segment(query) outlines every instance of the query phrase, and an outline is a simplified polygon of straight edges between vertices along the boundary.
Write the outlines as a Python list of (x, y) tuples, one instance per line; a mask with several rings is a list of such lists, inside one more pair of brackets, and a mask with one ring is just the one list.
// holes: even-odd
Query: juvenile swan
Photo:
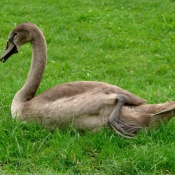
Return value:
[(0, 60), (4, 62), (13, 54), (18, 52), (21, 45), (31, 42), (33, 54), (30, 70), (26, 81), (24, 85), (16, 94), (12, 102), (11, 109), (12, 118), (19, 117), (20, 120), (29, 122), (34, 121), (48, 128), (55, 128), (57, 127), (61, 129), (71, 125), (80, 130), (86, 130), (97, 131), (105, 126), (109, 126), (114, 129), (115, 132), (125, 137), (130, 137), (134, 136), (139, 128), (146, 126), (150, 127), (164, 119), (170, 120), (173, 117), (175, 109), (175, 102), (169, 102), (162, 104), (149, 105), (144, 103), (147, 101), (127, 91), (116, 86), (101, 82), (85, 81), (73, 82), (62, 84), (55, 86), (35, 97), (35, 94), (41, 81), (45, 67), (46, 61), (46, 55), (47, 55), (45, 38), (39, 28), (34, 24), (26, 22), (28, 23), (23, 23), (17, 26), (10, 32), (5, 50)]

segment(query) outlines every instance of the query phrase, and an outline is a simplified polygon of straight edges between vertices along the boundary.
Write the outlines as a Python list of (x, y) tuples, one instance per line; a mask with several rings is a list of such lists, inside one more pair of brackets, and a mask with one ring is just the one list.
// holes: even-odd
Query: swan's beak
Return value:
[(17, 49), (16, 45), (8, 40), (7, 43), (6, 47), (3, 53), (1, 59), (0, 57), (0, 61), (4, 62), (12, 55), (16, 53), (18, 53), (18, 49)]

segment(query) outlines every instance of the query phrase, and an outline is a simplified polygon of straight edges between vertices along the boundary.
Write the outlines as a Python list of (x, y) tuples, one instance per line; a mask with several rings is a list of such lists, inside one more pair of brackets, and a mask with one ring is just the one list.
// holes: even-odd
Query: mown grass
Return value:
[[(27, 21), (35, 23), (41, 28), (45, 35), (48, 46), (48, 60), (46, 69), (43, 80), (39, 88), (37, 94), (56, 84), (70, 81), (87, 80), (102, 81), (117, 85), (130, 91), (148, 100), (148, 103), (157, 103), (174, 100), (175, 96), (174, 79), (175, 61), (174, 57), (175, 45), (175, 1), (171, 0), (157, 0), (153, 1), (141, 0), (128, 1), (126, 0), (110, 0), (106, 1), (100, 0), (95, 1), (91, 0), (82, 1), (78, 0), (71, 1), (65, 0), (59, 2), (55, 0), (41, 1), (28, 0), (30, 1), (5, 0), (0, 3), (1, 8), (0, 13), (1, 18), (0, 37), (0, 47), (3, 52), (8, 34), (15, 25)], [(173, 120), (167, 125), (149, 132), (145, 130), (138, 135), (135, 139), (129, 140), (120, 137), (112, 131), (104, 130), (96, 134), (89, 133), (82, 135), (72, 128), (66, 131), (48, 131), (39, 126), (32, 124), (27, 124), (11, 119), (10, 112), (10, 107), (12, 99), (17, 90), (23, 85), (30, 65), (31, 49), (30, 45), (26, 45), (21, 48), (20, 52), (11, 58), (4, 64), (0, 64), (0, 82), (1, 80), (0, 104), (0, 174), (7, 174), (122, 174), (175, 174), (175, 129), (174, 131), (175, 120)]]

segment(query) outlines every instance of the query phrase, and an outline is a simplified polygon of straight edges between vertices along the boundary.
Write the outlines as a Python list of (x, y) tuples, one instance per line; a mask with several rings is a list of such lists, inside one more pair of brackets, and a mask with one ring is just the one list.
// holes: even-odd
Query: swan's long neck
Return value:
[(14, 102), (23, 102), (28, 101), (33, 98), (40, 83), (43, 75), (46, 63), (46, 52), (47, 52), (45, 39), (43, 35), (40, 31), (37, 31), (36, 36), (31, 42), (32, 48), (33, 53), (32, 58), (31, 66), (29, 71), (27, 79), (23, 87), (18, 91), (13, 100), (12, 106)]

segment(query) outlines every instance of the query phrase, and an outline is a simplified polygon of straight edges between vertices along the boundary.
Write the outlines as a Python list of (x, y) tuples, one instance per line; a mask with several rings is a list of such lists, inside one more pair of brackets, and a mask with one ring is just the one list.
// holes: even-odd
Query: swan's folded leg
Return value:
[(120, 135), (121, 135), (126, 138), (130, 138), (134, 136), (135, 136), (136, 132), (140, 129), (140, 127), (132, 125), (129, 125), (125, 123), (120, 119), (119, 118), (120, 111), (125, 102), (125, 96), (121, 94), (118, 94), (116, 100), (117, 100), (117, 104), (115, 108), (111, 114), (110, 115), (108, 121), (109, 126), (112, 127), (115, 131), (117, 133)]

